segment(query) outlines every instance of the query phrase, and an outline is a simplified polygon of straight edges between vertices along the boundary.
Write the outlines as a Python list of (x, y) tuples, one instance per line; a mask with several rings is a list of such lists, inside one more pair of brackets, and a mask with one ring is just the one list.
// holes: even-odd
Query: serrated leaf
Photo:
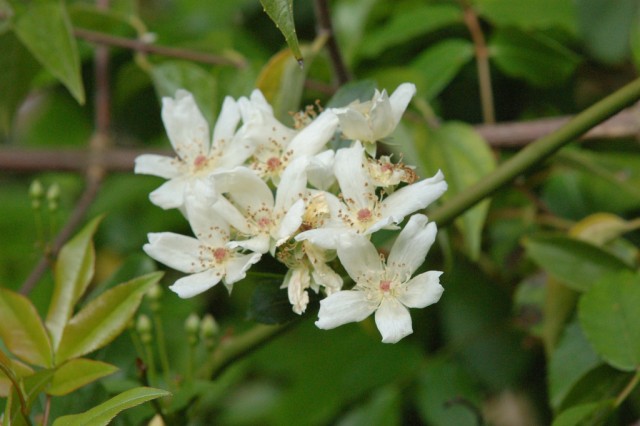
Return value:
[(433, 99), (451, 82), (462, 68), (465, 65), (474, 57), (474, 51), (473, 44), (467, 40), (459, 39), (448, 39), (432, 46), (425, 50), (412, 62), (411, 66), (416, 69), (422, 72), (425, 79), (426, 86), (424, 92), (427, 99)]
[(0, 56), (0, 67), (3, 71), (0, 74), (0, 107), (0, 133), (8, 134), (15, 114), (19, 106), (29, 91), (33, 77), (35, 76), (39, 69), (39, 64), (34, 60), (32, 55), (26, 50), (13, 33), (5, 33), (0, 36), (0, 51), (3, 53)]
[(50, 395), (58, 396), (65, 395), (92, 382), (108, 375), (112, 374), (119, 369), (111, 364), (82, 358), (70, 360), (57, 369), (54, 374), (51, 385), (47, 392)]
[(632, 272), (622, 272), (615, 274), (609, 274), (598, 281), (584, 294), (579, 303), (578, 316), (586, 336), (598, 354), (608, 363), (614, 367), (624, 371), (632, 371), (640, 368), (640, 302), (640, 275)]
[(498, 30), (494, 33), (489, 42), (490, 56), (497, 66), (507, 75), (525, 80), (533, 85), (545, 87), (561, 84), (573, 73), (580, 62), (579, 56), (553, 39), (540, 33), (531, 34), (512, 28)]
[[(443, 197), (445, 200), (458, 193), (477, 182), (495, 168), (495, 160), (485, 141), (469, 126), (463, 123), (449, 122), (432, 132), (428, 141), (419, 142), (417, 147), (422, 165), (430, 174), (434, 174), (438, 169), (442, 170), (449, 186), (447, 191)], [(476, 259), (480, 252), (481, 244), (481, 235), (489, 205), (489, 200), (485, 200), (468, 211), (454, 223), (463, 234), (467, 251), (472, 259)]]
[(76, 42), (73, 36), (71, 24), (63, 1), (51, 1), (41, 2), (33, 1), (17, 9), (14, 24), (14, 29), (18, 37), (40, 63), (59, 80), (66, 86), (79, 103), (84, 104), (85, 96), (80, 67), (80, 61)]
[(60, 417), (54, 421), (53, 426), (105, 426), (118, 414), (123, 411), (154, 399), (170, 395), (168, 391), (146, 387), (139, 387), (124, 392), (93, 408), (80, 414), (69, 415)]
[(585, 337), (578, 323), (573, 323), (566, 328), (565, 332), (552, 355), (549, 363), (548, 376), (549, 399), (552, 407), (557, 410), (562, 404), (565, 398), (580, 379), (587, 373), (602, 363), (602, 361), (594, 351)]
[(56, 355), (56, 363), (59, 364), (68, 359), (82, 356), (104, 346), (120, 334), (135, 313), (145, 292), (149, 287), (158, 282), (163, 273), (157, 272), (137, 278), (113, 288), (107, 291), (89, 303), (68, 322), (61, 339)]
[(102, 218), (101, 215), (87, 224), (81, 231), (62, 247), (60, 251), (54, 267), (54, 289), (46, 320), (46, 324), (52, 338), (53, 348), (57, 348), (65, 326), (73, 313), (74, 306), (85, 292), (93, 276), (94, 271), (95, 253), (92, 238)]
[(375, 57), (388, 48), (408, 41), (414, 38), (462, 21), (462, 9), (456, 5), (444, 4), (427, 4), (406, 9), (402, 9), (391, 17), (388, 23), (379, 26), (366, 35), (361, 44), (362, 48), (358, 53), (364, 57)]
[(153, 65), (150, 71), (151, 76), (156, 92), (159, 97), (174, 97), (178, 89), (185, 89), (192, 93), (200, 110), (205, 118), (212, 125), (216, 109), (214, 104), (216, 88), (216, 82), (214, 77), (200, 66), (191, 62), (190, 61), (165, 61), (157, 65)]
[(539, 236), (526, 239), (524, 245), (528, 256), (543, 269), (571, 288), (578, 291), (586, 291), (606, 274), (619, 271), (631, 270), (630, 266), (610, 253), (591, 244), (575, 239), (563, 236)]
[(53, 355), (50, 341), (44, 326), (35, 308), (27, 298), (8, 289), (0, 288), (0, 337), (9, 351), (17, 357), (31, 364), (44, 367), (52, 367)]
[(302, 64), (303, 57), (299, 46), (295, 28), (293, 9), (293, 0), (260, 0), (264, 10), (272, 20), (283, 35), (290, 49), (298, 63)]

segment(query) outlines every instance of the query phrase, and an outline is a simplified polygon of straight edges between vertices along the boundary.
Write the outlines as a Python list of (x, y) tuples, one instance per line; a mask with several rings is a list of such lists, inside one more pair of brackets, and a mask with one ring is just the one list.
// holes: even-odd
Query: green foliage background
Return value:
[[(477, 133), (488, 112), (480, 87), (488, 87), (477, 66), (478, 40), (472, 37), (470, 17), (478, 21), (486, 46), (495, 120), (520, 122), (576, 114), (637, 77), (640, 64), (640, 7), (635, 0), (431, 0), (336, 0), (329, 3), (336, 40), (353, 81), (341, 86), (322, 38), (316, 38), (317, 21), (313, 2), (293, 1), (295, 27), (305, 65), (301, 70), (263, 7), (290, 3), (248, 0), (112, 1), (104, 11), (91, 2), (46, 0), (26, 2), (0, 0), (0, 157), (6, 165), (0, 176), (0, 286), (18, 291), (52, 237), (68, 219), (86, 184), (80, 167), (73, 173), (58, 167), (22, 167), (7, 160), (12, 152), (87, 148), (96, 127), (95, 47), (77, 29), (131, 39), (152, 39), (159, 45), (212, 54), (225, 63), (216, 64), (110, 46), (110, 149), (160, 150), (169, 148), (160, 118), (159, 99), (183, 87), (193, 92), (206, 117), (212, 124), (225, 96), (241, 97), (260, 86), (285, 123), (289, 113), (319, 99), (323, 105), (342, 106), (357, 98), (367, 99), (376, 87), (390, 91), (404, 81), (415, 82), (418, 92), (387, 150), (397, 152), (424, 177), (442, 168), (450, 187), (444, 202), (481, 180), (520, 150), (523, 144), (504, 148)], [(412, 313), (415, 333), (396, 345), (382, 345), (372, 320), (326, 332), (314, 328), (314, 308), (276, 338), (222, 371), (212, 382), (204, 378), (179, 386), (191, 359), (182, 324), (190, 312), (213, 314), (227, 337), (241, 334), (254, 324), (249, 318), (274, 322), (290, 318), (272, 307), (268, 290), (284, 271), (278, 264), (264, 264), (229, 296), (220, 286), (196, 299), (182, 301), (168, 291), (162, 296), (160, 310), (170, 354), (172, 384), (159, 377), (152, 386), (174, 390), (171, 411), (194, 424), (475, 425), (482, 419), (496, 425), (630, 424), (640, 418), (640, 395), (636, 387), (640, 369), (640, 278), (638, 268), (640, 177), (637, 113), (627, 132), (573, 143), (441, 229), (438, 247), (432, 250), (423, 269), (442, 269), (445, 292), (438, 305)], [(167, 230), (190, 233), (179, 213), (159, 210), (147, 200), (159, 180), (118, 170), (108, 174), (86, 217), (107, 213), (96, 235), (96, 272), (93, 294), (157, 268), (141, 251), (147, 233)], [(116, 393), (137, 385), (136, 354), (127, 333), (94, 357), (118, 366), (122, 371), (71, 396), (54, 399), (52, 417), (84, 411)], [(57, 211), (34, 213), (27, 189), (36, 177), (47, 187), (55, 183), (62, 189)], [(46, 274), (29, 296), (43, 317), (52, 296), (53, 274)], [(154, 413), (149, 403), (117, 418), (118, 424), (142, 424)], [(203, 364), (210, 354), (200, 345), (194, 359)], [(522, 422), (499, 420), (511, 409)], [(170, 284), (178, 275), (168, 270), (163, 283)], [(151, 313), (148, 300), (141, 310)]]

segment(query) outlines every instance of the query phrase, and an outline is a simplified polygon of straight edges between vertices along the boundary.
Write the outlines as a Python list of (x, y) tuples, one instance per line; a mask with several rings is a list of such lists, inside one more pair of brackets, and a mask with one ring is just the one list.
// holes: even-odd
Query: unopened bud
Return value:
[(190, 345), (194, 345), (197, 341), (197, 337), (198, 331), (200, 327), (200, 319), (197, 314), (191, 313), (188, 317), (185, 322), (185, 331), (187, 332)]
[(157, 312), (160, 308), (160, 302), (163, 292), (161, 285), (156, 283), (147, 291), (146, 295), (150, 302), (150, 307), (152, 311)]
[(149, 343), (152, 338), (152, 324), (150, 319), (146, 314), (142, 314), (138, 316), (136, 324), (136, 331), (138, 332), (143, 343)]
[(44, 189), (42, 185), (39, 180), (34, 180), (31, 184), (29, 190), (29, 196), (31, 199), (32, 209), (40, 209), (42, 199), (44, 195)]
[(200, 325), (200, 336), (205, 345), (208, 349), (212, 348), (218, 335), (219, 335), (220, 330), (219, 326), (214, 318), (211, 314), (206, 314), (203, 318)]
[(59, 204), (60, 194), (60, 186), (56, 183), (54, 183), (48, 188), (46, 196), (49, 210), (53, 211), (57, 210)]

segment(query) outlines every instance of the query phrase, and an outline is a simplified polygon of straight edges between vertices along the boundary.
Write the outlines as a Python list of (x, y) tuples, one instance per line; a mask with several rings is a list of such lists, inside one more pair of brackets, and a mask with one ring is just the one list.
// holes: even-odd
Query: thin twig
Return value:
[[(89, 160), (90, 152), (85, 149), (50, 149), (26, 150), (9, 147), (0, 147), (0, 170), (7, 171), (32, 173), (43, 171), (71, 171), (75, 172), (84, 170)], [(475, 130), (487, 141), (490, 146), (498, 148), (520, 148), (539, 138), (551, 133), (570, 121), (571, 117), (560, 117), (523, 122), (503, 123), (491, 125), (481, 125), (475, 126)], [(584, 140), (621, 138), (636, 137), (640, 136), (640, 106), (635, 106), (620, 113), (592, 129), (580, 138)], [(104, 169), (111, 172), (129, 172), (133, 170), (135, 158), (141, 154), (152, 153), (169, 156), (175, 155), (170, 150), (111, 148), (102, 152), (100, 156), (94, 159), (95, 163)]]
[(469, 31), (474, 44), (477, 67), (480, 94), (483, 117), (484, 122), (488, 124), (495, 123), (495, 111), (492, 90), (492, 86), (489, 62), (489, 54), (483, 32), (476, 14), (472, 7), (463, 0), (462, 3), (464, 10), (464, 21)]
[(338, 85), (341, 86), (351, 80), (351, 75), (345, 64), (335, 37), (328, 2), (327, 0), (314, 0), (314, 7), (318, 28), (318, 33), (326, 33), (329, 37), (326, 45), (328, 50), (331, 64), (332, 64)]
[(209, 64), (231, 66), (238, 68), (243, 68), (247, 66), (247, 62), (240, 58), (237, 59), (228, 57), (183, 49), (151, 44), (141, 40), (131, 39), (93, 31), (82, 28), (74, 28), (74, 35), (77, 37), (93, 43), (102, 44), (124, 48), (144, 53), (149, 53)]

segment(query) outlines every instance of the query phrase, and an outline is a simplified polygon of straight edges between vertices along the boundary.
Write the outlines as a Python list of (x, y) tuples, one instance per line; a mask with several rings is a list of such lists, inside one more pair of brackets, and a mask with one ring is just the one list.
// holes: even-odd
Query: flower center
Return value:
[(391, 281), (389, 280), (384, 280), (380, 281), (379, 287), (382, 292), (389, 292), (391, 287)]
[(194, 167), (196, 170), (200, 169), (207, 164), (207, 157), (204, 155), (200, 154), (194, 159), (193, 163)]
[(270, 227), (270, 226), (272, 222), (270, 218), (266, 217), (260, 217), (262, 218), (258, 219), (257, 223), (260, 228), (263, 229)]
[(272, 172), (278, 170), (281, 165), (281, 162), (279, 158), (275, 157), (272, 157), (268, 159), (266, 163), (268, 170)]
[(367, 208), (362, 208), (364, 209), (360, 209), (357, 213), (357, 219), (361, 222), (366, 222), (372, 219), (372, 212)]
[(213, 253), (214, 259), (215, 257), (216, 262), (220, 263), (226, 259), (228, 253), (227, 249), (223, 248), (216, 248)]

